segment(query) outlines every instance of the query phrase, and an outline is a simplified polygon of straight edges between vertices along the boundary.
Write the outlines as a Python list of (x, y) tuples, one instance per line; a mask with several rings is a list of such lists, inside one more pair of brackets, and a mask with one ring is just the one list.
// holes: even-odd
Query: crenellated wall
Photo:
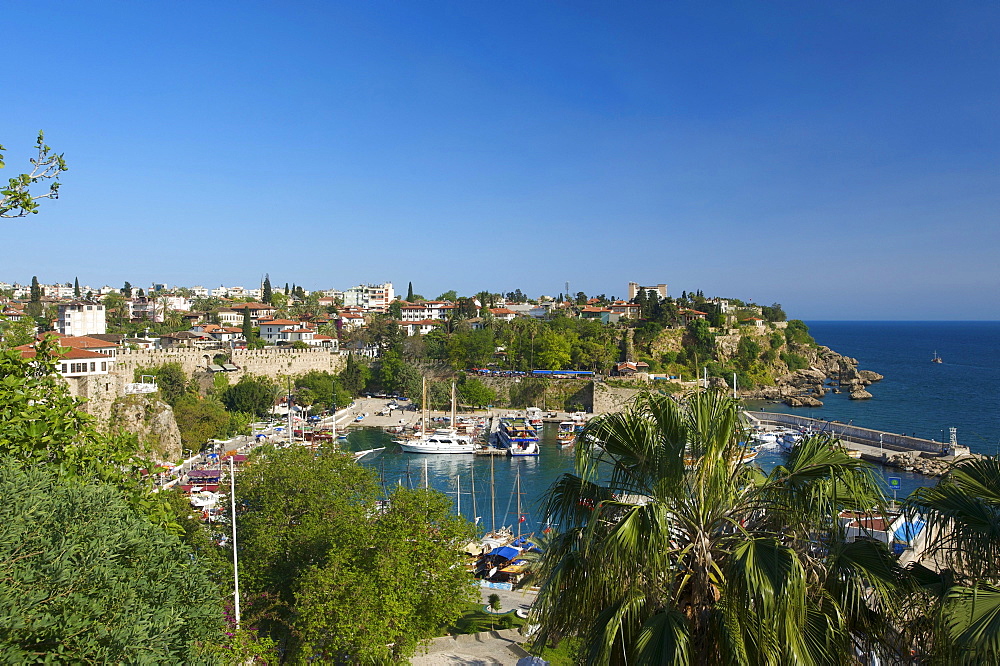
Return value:
[[(269, 376), (302, 374), (313, 370), (339, 373), (346, 364), (346, 357), (323, 349), (286, 349), (270, 348), (261, 350), (233, 350), (229, 352), (232, 364), (237, 366), (239, 370), (226, 373), (232, 384), (245, 374)], [(176, 361), (188, 375), (206, 372), (216, 351), (186, 350), (125, 350), (118, 353), (114, 372), (129, 382), (133, 381), (134, 372), (137, 368), (157, 366)]]

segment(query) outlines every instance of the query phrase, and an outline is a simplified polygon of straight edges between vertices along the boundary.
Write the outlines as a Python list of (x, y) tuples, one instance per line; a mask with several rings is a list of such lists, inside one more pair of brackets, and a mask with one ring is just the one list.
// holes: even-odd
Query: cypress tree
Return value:
[(123, 295), (127, 298), (132, 298), (132, 286), (130, 282), (126, 281), (124, 284), (122, 291)]
[(412, 281), (410, 281), (408, 285), (408, 289), (407, 296), (405, 300), (409, 302), (413, 302), (413, 290)]
[(249, 343), (252, 336), (252, 324), (250, 314), (250, 307), (244, 307), (243, 312), (242, 332), (245, 340)]
[(30, 302), (35, 303), (39, 303), (41, 299), (41, 289), (38, 281), (37, 276), (33, 276), (30, 289)]
[(265, 274), (265, 278), (263, 283), (262, 292), (262, 302), (266, 304), (271, 304), (272, 300), (272, 288), (271, 283), (269, 278), (269, 274)]
[(287, 297), (290, 294), (289, 285), (286, 281), (286, 283), (284, 287), (284, 293)]
[(79, 284), (78, 277), (74, 279), (74, 296), (78, 298), (81, 296), (80, 288)]

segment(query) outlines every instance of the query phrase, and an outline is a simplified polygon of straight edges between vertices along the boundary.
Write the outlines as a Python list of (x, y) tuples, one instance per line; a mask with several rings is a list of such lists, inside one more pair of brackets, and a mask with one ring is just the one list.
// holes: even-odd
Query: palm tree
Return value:
[(926, 519), (929, 542), (923, 559), (929, 566), (917, 566), (915, 574), (924, 584), (925, 596), (918, 599), (930, 613), (916, 614), (917, 639), (923, 638), (929, 654), (943, 663), (1000, 663), (1000, 461), (992, 458), (968, 459), (957, 461), (937, 486), (917, 489), (908, 501), (909, 509)]
[(561, 527), (535, 569), (542, 586), (536, 606), (540, 623), (539, 644), (573, 634), (582, 637), (588, 664), (810, 664), (845, 663), (856, 649), (889, 651), (883, 610), (904, 577), (885, 546), (870, 540), (845, 543), (838, 518), (841, 508), (867, 512), (885, 505), (872, 468), (818, 437), (801, 443), (784, 465), (765, 475), (759, 468), (741, 463), (744, 435), (739, 402), (705, 391), (678, 401), (668, 396), (645, 394), (629, 410), (593, 420), (577, 440), (576, 473), (558, 478), (546, 495), (548, 519)]

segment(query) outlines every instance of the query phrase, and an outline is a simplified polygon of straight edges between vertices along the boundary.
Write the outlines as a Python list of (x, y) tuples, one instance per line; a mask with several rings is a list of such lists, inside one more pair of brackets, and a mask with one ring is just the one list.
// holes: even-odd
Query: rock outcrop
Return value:
[(178, 459), (182, 455), (181, 437), (172, 408), (153, 394), (135, 394), (122, 397), (116, 400), (111, 407), (110, 426), (121, 428), (136, 435), (143, 448), (148, 450), (156, 457), (165, 461)]
[(785, 404), (791, 407), (823, 407), (823, 402), (817, 398), (807, 395), (802, 395), (800, 396), (789, 396), (785, 398)]
[(852, 391), (849, 396), (851, 400), (867, 400), (872, 398), (873, 396), (871, 393), (863, 389), (857, 389), (859, 390)]

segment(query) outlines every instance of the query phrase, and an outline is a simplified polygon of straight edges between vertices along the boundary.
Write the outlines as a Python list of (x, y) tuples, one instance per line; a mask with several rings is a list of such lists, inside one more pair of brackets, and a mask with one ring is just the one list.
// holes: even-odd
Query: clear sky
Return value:
[(781, 302), (791, 316), (806, 319), (1000, 319), (1000, 2), (397, 2), (10, 2), (3, 8), (4, 92), (0, 113), (0, 142), (7, 147), (5, 179), (25, 164), (37, 129), (70, 161), (60, 198), (26, 221), (4, 221), (0, 280), (111, 284), (256, 285), (267, 271), (273, 282), (320, 290), (388, 280), (432, 298), (449, 289), (556, 295), (564, 289), (624, 297), (629, 280), (765, 303)]

